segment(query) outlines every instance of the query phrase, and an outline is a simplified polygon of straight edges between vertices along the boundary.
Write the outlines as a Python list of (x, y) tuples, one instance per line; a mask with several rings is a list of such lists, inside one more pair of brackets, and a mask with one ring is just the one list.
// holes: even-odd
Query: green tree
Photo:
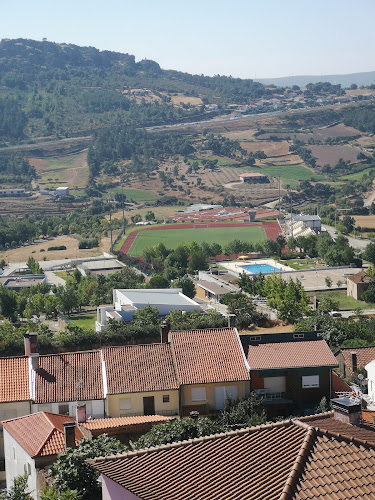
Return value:
[(104, 434), (93, 440), (85, 438), (81, 440), (77, 449), (70, 449), (58, 455), (57, 459), (51, 467), (49, 472), (53, 479), (53, 485), (61, 492), (68, 490), (76, 491), (79, 496), (82, 500), (101, 500), (101, 489), (98, 480), (100, 475), (86, 463), (86, 460), (95, 458), (101, 456), (106, 456), (125, 452), (127, 448), (117, 440)]
[(1, 495), (1, 500), (27, 500), (32, 498), (31, 495), (26, 492), (28, 477), (26, 473), (25, 475), (16, 477), (14, 480), (14, 483), (7, 493)]
[(133, 449), (140, 449), (147, 448), (200, 437), (217, 433), (222, 432), (222, 426), (206, 417), (200, 417), (195, 419), (188, 417), (190, 418), (177, 418), (177, 419), (153, 426), (151, 430), (139, 438), (133, 445)]
[(319, 304), (318, 309), (321, 312), (328, 312), (333, 311), (339, 309), (339, 301), (333, 298), (332, 296), (328, 295), (324, 295), (321, 299)]
[(208, 266), (205, 255), (201, 250), (191, 253), (189, 263), (187, 268), (187, 272), (190, 274), (194, 274), (197, 272), (195, 271), (204, 270), (208, 270)]
[(147, 221), (154, 221), (156, 219), (155, 215), (153, 211), (150, 210), (146, 212), (145, 219)]
[(215, 310), (210, 310), (206, 312), (192, 311), (188, 312), (180, 310), (174, 310), (166, 317), (170, 322), (172, 330), (188, 330), (212, 328), (220, 328), (227, 325), (227, 319)]
[(47, 486), (40, 494), (40, 500), (79, 500), (80, 497), (79, 497), (77, 493), (71, 490), (59, 491), (56, 488), (52, 486)]
[(230, 314), (234, 314), (236, 317), (236, 322), (240, 328), (248, 328), (251, 324), (255, 323), (259, 316), (257, 312), (254, 304), (251, 298), (245, 295), (241, 295), (234, 298), (228, 305), (228, 310)]
[(364, 252), (363, 253), (363, 258), (368, 261), (375, 266), (375, 243), (369, 243), (366, 247)]
[(148, 288), (157, 289), (162, 289), (169, 288), (170, 284), (170, 281), (164, 276), (160, 274), (155, 274), (153, 275), (152, 275), (147, 285)]
[(131, 220), (133, 224), (135, 224), (142, 221), (142, 216), (139, 214), (135, 214), (135, 215), (131, 217)]
[(220, 413), (219, 422), (223, 428), (240, 427), (248, 427), (265, 423), (266, 419), (266, 415), (262, 403), (262, 398), (257, 395), (252, 391), (248, 397), (240, 399), (227, 399), (224, 408)]
[(193, 281), (186, 275), (184, 276), (179, 278), (173, 281), (172, 285), (172, 288), (182, 288), (182, 293), (188, 297), (192, 299), (195, 295), (195, 286)]
[(326, 286), (329, 288), (331, 288), (332, 284), (332, 279), (328, 276), (326, 276), (325, 279)]

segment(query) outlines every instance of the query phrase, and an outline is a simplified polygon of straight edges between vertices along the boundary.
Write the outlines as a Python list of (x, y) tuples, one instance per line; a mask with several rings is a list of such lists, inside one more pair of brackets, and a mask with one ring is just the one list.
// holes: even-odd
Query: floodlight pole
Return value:
[(124, 235), (125, 233), (125, 220), (124, 203), (124, 195), (123, 182), (123, 178), (121, 178), (121, 182), (122, 196), (122, 214), (123, 218), (122, 231)]

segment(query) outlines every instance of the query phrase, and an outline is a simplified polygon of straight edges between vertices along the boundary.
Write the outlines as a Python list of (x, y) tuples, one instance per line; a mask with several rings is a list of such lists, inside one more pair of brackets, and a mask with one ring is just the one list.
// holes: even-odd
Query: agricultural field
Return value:
[(367, 215), (369, 216), (361, 215), (356, 215), (354, 216), (353, 216), (355, 220), (355, 226), (358, 226), (366, 228), (375, 228), (375, 215)]
[(306, 180), (318, 180), (322, 179), (322, 176), (305, 167), (301, 165), (286, 165), (280, 166), (274, 165), (276, 166), (270, 166), (259, 168), (252, 168), (247, 170), (250, 172), (260, 172), (272, 178), (276, 178), (280, 175), (283, 187), (288, 184), (293, 188), (298, 187), (299, 181)]
[(333, 166), (337, 164), (341, 157), (344, 161), (349, 161), (353, 163), (357, 162), (357, 155), (361, 152), (360, 148), (350, 145), (337, 145), (333, 146), (325, 145), (310, 145), (307, 147), (311, 150), (313, 157), (317, 158), (317, 165), (322, 166), (326, 164)]
[(189, 243), (195, 241), (198, 243), (208, 242), (206, 243), (218, 243), (223, 245), (235, 239), (256, 243), (266, 239), (264, 228), (255, 226), (251, 227), (236, 227), (208, 228), (184, 229), (162, 229), (158, 230), (142, 231), (137, 235), (135, 240), (128, 253), (131, 256), (141, 256), (144, 249), (162, 242), (168, 248), (175, 248), (182, 243)]
[(86, 150), (76, 154), (61, 156), (57, 156), (45, 158), (30, 158), (29, 162), (36, 170), (38, 178), (37, 182), (45, 188), (51, 187), (53, 188), (61, 184), (65, 184), (72, 188), (84, 188), (87, 184), (89, 171), (86, 160), (87, 152)]
[(367, 168), (358, 172), (356, 172), (342, 176), (339, 177), (339, 180), (353, 180), (357, 181), (361, 180), (364, 175), (369, 175), (370, 171), (374, 171), (375, 169), (375, 167), (370, 167), (372, 168)]
[(201, 99), (200, 97), (186, 96), (182, 94), (179, 94), (175, 95), (170, 95), (171, 103), (175, 106), (179, 106), (181, 102), (182, 103), (185, 104), (189, 104), (193, 106), (199, 106), (203, 104)]
[(289, 143), (286, 141), (279, 141), (274, 142), (270, 141), (241, 141), (240, 144), (242, 148), (249, 152), (253, 152), (254, 153), (259, 150), (264, 152), (267, 157), (277, 157), (289, 154)]

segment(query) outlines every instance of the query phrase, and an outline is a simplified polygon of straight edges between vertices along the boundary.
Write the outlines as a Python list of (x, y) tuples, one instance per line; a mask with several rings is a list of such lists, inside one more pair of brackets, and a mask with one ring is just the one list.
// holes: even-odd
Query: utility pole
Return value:
[(112, 252), (113, 248), (113, 241), (112, 224), (112, 209), (111, 200), (109, 196), (108, 200), (110, 205), (110, 210), (109, 214), (110, 220), (110, 239), (111, 243), (110, 248), (110, 252)]
[(278, 184), (278, 188), (279, 204), (279, 223), (280, 225), (281, 215), (281, 197), (280, 180), (280, 173), (279, 175)]
[(122, 198), (122, 214), (123, 218), (122, 231), (123, 235), (125, 235), (125, 220), (124, 203), (124, 194), (123, 183), (123, 179), (121, 176), (121, 180)]
[(291, 237), (293, 237), (293, 229), (292, 212), (292, 193), (291, 188), (289, 192), (290, 198), (290, 213), (291, 229)]

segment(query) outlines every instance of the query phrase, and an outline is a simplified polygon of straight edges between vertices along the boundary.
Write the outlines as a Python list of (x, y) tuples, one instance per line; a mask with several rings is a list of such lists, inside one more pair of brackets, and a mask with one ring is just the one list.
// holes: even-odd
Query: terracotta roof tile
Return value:
[(294, 498), (296, 500), (314, 499), (319, 500), (326, 499), (332, 500), (336, 498), (341, 499), (366, 499), (375, 498), (375, 449), (355, 444), (344, 439), (332, 438), (328, 435), (319, 436), (318, 434), (302, 475), (299, 481)]
[(286, 342), (280, 343), (268, 343), (256, 345), (250, 345), (248, 351), (247, 359), (251, 370), (261, 370), (283, 368), (314, 367), (324, 366), (333, 367), (339, 366), (333, 354), (324, 340), (318, 340), (316, 341)]
[(338, 436), (319, 427), (331, 420), (331, 413), (309, 417), (315, 427), (309, 426), (309, 418), (266, 425), (162, 446), (111, 457), (98, 458), (89, 462), (97, 470), (143, 500), (169, 500), (173, 498), (180, 500), (198, 499), (203, 500), (271, 500), (366, 499), (375, 498), (375, 448), (344, 436)]
[(7, 358), (0, 358), (0, 371), (1, 375), (0, 380), (0, 402), (10, 402), (31, 400), (30, 398), (28, 358), (24, 357), (9, 357)]
[(346, 366), (350, 374), (353, 374), (351, 360), (351, 353), (356, 353), (357, 357), (357, 367), (359, 368), (363, 367), (375, 359), (375, 346), (371, 346), (369, 347), (345, 348), (341, 348), (341, 352), (343, 356)]
[(352, 392), (352, 391), (351, 387), (347, 384), (333, 371), (332, 372), (332, 388), (335, 393), (338, 392)]
[(362, 420), (367, 423), (369, 423), (373, 425), (375, 425), (375, 411), (373, 410), (362, 410)]
[(42, 403), (72, 401), (99, 400), (104, 398), (102, 377), (101, 356), (100, 351), (87, 351), (83, 352), (68, 353), (53, 355), (44, 355), (39, 357), (39, 368), (36, 374), (36, 388), (35, 403)]
[(146, 416), (136, 416), (124, 417), (101, 419), (90, 420), (86, 422), (80, 424), (80, 426), (85, 428), (89, 430), (104, 430), (108, 429), (121, 428), (129, 426), (139, 425), (147, 423), (159, 423), (174, 419), (174, 417), (170, 417), (158, 415), (148, 415)]
[(108, 394), (120, 394), (178, 389), (178, 385), (174, 368), (170, 346), (169, 344), (150, 344), (146, 345), (134, 345), (119, 347), (107, 348), (103, 349), (103, 354), (106, 366), (107, 381), (108, 387)]
[[(74, 422), (72, 417), (44, 412), (37, 413), (2, 422), (4, 427), (19, 444), (31, 457), (40, 456), (54, 455), (65, 450), (65, 440), (63, 422)], [(76, 445), (83, 436), (80, 430), (75, 428)]]
[(103, 459), (96, 459), (90, 462), (97, 470), (144, 500), (168, 500), (172, 499), (185, 500), (197, 499), (202, 500), (275, 499), (279, 498), (289, 473), (304, 439), (305, 430), (285, 423), (262, 426), (173, 444), (132, 453), (122, 456)]
[(361, 425), (362, 426), (351, 425), (340, 421), (334, 418), (334, 412), (332, 411), (321, 415), (317, 415), (299, 418), (298, 420), (307, 423), (314, 428), (318, 428), (323, 431), (326, 431), (343, 435), (349, 438), (372, 442), (375, 444), (375, 430), (371, 426)]
[(372, 279), (373, 278), (364, 272), (362, 271), (348, 277), (349, 280), (356, 284), (363, 283), (369, 283)]
[(220, 329), (193, 330), (187, 331), (174, 331), (170, 333), (171, 341), (171, 345), (176, 367), (178, 379), (181, 384), (197, 384), (236, 381), (249, 380), (250, 376), (238, 335), (234, 328), (224, 328)]

